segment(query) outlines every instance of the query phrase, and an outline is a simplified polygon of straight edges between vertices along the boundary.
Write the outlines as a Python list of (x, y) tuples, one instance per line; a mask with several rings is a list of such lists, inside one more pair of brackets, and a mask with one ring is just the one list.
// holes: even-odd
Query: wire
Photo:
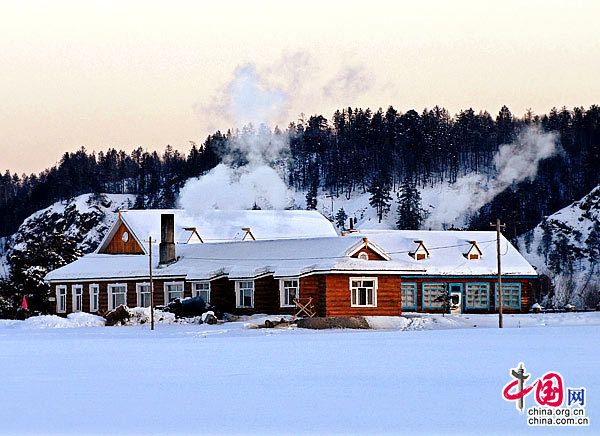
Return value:
[[(317, 256), (313, 257), (289, 258), (268, 258), (248, 259), (252, 261), (279, 261), (283, 260), (287, 261), (302, 260), (317, 260), (338, 259), (344, 256)], [(182, 259), (204, 260), (209, 261), (244, 261), (238, 257), (234, 258), (196, 257), (198, 256), (183, 256)], [(428, 248), (428, 251), (459, 247), (472, 244), (469, 242), (465, 242), (459, 244), (435, 247)], [(403, 251), (393, 251), (385, 252), (388, 254), (408, 254), (414, 252), (411, 250), (405, 250)], [(492, 240), (484, 241), (479, 241), (480, 244), (488, 243), (496, 240)]]

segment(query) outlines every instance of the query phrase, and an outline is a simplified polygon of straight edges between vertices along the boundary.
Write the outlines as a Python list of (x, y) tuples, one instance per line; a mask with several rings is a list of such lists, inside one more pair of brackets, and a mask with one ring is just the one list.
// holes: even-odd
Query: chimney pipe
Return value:
[(357, 232), (357, 231), (354, 226), (355, 226), (357, 220), (356, 219), (351, 217), (350, 220), (350, 228), (348, 229), (348, 233), (353, 233)]
[(161, 241), (159, 245), (159, 264), (167, 264), (176, 260), (174, 237), (174, 214), (161, 214)]

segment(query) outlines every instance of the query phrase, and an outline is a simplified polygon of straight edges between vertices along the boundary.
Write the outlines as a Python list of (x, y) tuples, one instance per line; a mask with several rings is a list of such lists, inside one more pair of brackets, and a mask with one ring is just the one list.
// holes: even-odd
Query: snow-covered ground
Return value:
[[(2, 377), (0, 400), (0, 434), (188, 434), (192, 433), (311, 434), (353, 433), (358, 434), (404, 433), (536, 434), (595, 433), (600, 411), (596, 397), (600, 390), (599, 359), (600, 313), (507, 316), (508, 329), (478, 328), (495, 326), (496, 317), (488, 315), (441, 317), (437, 316), (370, 319), (370, 323), (397, 329), (356, 331), (346, 330), (311, 331), (300, 329), (248, 329), (247, 325), (264, 321), (260, 318), (217, 325), (159, 325), (153, 333), (146, 324), (132, 327), (90, 327), (51, 329), (14, 321), (0, 321), (0, 370)], [(590, 428), (529, 428), (514, 406), (501, 398), (501, 389), (509, 380), (508, 371), (522, 361), (534, 378), (550, 370), (561, 371), (567, 386), (588, 387), (587, 415), (591, 418)], [(411, 326), (423, 331), (397, 330)]]

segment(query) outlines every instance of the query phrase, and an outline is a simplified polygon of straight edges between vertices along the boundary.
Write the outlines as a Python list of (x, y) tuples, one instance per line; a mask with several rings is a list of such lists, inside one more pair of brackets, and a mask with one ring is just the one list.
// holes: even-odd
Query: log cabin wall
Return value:
[[(495, 279), (472, 277), (468, 278), (454, 277), (404, 277), (389, 275), (315, 274), (300, 278), (300, 298), (313, 297), (312, 302), (318, 316), (383, 316), (396, 316), (402, 314), (400, 282), (417, 283), (417, 312), (423, 312), (422, 301), (422, 283), (463, 283), (463, 303), (465, 299), (465, 283), (489, 283), (490, 310), (480, 309), (467, 309), (464, 313), (496, 313), (495, 300)], [(255, 279), (254, 307), (245, 309), (236, 308), (235, 282), (226, 278), (221, 278), (211, 281), (211, 303), (224, 312), (236, 314), (252, 314), (256, 313), (277, 314), (295, 314), (294, 308), (280, 308), (280, 295), (279, 280), (269, 276)], [(56, 285), (67, 285), (66, 313), (71, 313), (73, 309), (73, 285), (79, 284), (83, 286), (82, 304), (84, 312), (90, 312), (90, 284), (94, 283), (99, 285), (99, 309), (98, 313), (102, 314), (108, 311), (108, 284), (127, 284), (127, 302), (130, 307), (137, 305), (136, 283), (147, 283), (148, 279), (128, 280), (115, 279), (110, 281), (95, 281), (60, 283), (51, 283), (51, 295), (56, 296)], [(354, 278), (367, 277), (378, 277), (377, 299), (377, 307), (351, 307), (350, 277)], [(503, 277), (504, 283), (513, 283), (517, 282), (521, 284), (521, 310), (503, 307), (505, 313), (528, 312), (531, 302), (532, 279)], [(159, 306), (164, 305), (164, 286), (166, 282), (184, 282), (184, 297), (190, 297), (192, 293), (192, 282), (180, 278), (154, 279), (154, 305)], [(427, 308), (424, 312), (441, 313), (441, 310)], [(52, 312), (56, 311), (56, 302), (51, 307)]]
[[(108, 312), (108, 285), (124, 284), (127, 288), (127, 294), (126, 299), (128, 307), (133, 307), (137, 306), (137, 283), (149, 283), (149, 279), (129, 280), (122, 280), (116, 279), (109, 281), (95, 281), (60, 283), (53, 283), (51, 286), (51, 295), (56, 297), (56, 287), (59, 285), (67, 285), (67, 290), (66, 313), (72, 313), (73, 309), (73, 285), (83, 285), (82, 306), (83, 312), (90, 312), (90, 285), (95, 284), (99, 285), (99, 309), (97, 313), (102, 314)], [(163, 279), (153, 280), (154, 290), (154, 305), (159, 306), (164, 305), (164, 287), (165, 283), (176, 282), (184, 282), (184, 297), (191, 297), (191, 283), (186, 281), (182, 278), (169, 279)], [(56, 314), (56, 301), (51, 307), (51, 312)]]
[(316, 312), (317, 316), (326, 316), (326, 276), (321, 274), (317, 275), (312, 275), (300, 278), (300, 298), (304, 301), (309, 298), (312, 298), (312, 303)]
[(231, 313), (235, 310), (235, 291), (234, 282), (229, 280), (225, 277), (224, 277), (210, 281), (211, 294), (210, 297), (212, 304), (220, 309), (221, 311)]
[(279, 279), (275, 279), (271, 276), (254, 279), (254, 308), (236, 308), (235, 281), (224, 278), (211, 281), (211, 303), (223, 311), (238, 315), (247, 315), (259, 313), (272, 314), (294, 314), (294, 308), (280, 307), (280, 296)]
[[(401, 315), (400, 281), (400, 276), (382, 275), (362, 275), (330, 274), (326, 276), (326, 316), (397, 316)], [(377, 277), (377, 307), (351, 307), (351, 302), (350, 279), (354, 278), (358, 279), (363, 277), (368, 278)]]

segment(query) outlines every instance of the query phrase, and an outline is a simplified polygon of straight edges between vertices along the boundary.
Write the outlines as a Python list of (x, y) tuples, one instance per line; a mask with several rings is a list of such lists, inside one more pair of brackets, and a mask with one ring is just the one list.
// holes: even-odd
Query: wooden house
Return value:
[[(442, 312), (442, 303), (438, 297), (447, 291), (452, 296), (452, 312), (489, 313), (497, 311), (499, 304), (496, 282), (496, 233), (487, 231), (440, 231), (364, 230), (339, 237), (325, 218), (305, 211), (281, 211), (256, 217), (249, 211), (238, 212), (238, 217), (245, 215), (247, 224), (235, 221), (236, 231), (230, 230), (233, 212), (218, 216), (212, 226), (180, 211), (130, 211), (121, 215), (96, 252), (49, 273), (46, 278), (56, 292), (56, 313), (68, 313), (74, 311), (105, 312), (123, 304), (130, 306), (150, 306), (149, 261), (149, 241), (152, 236), (154, 305), (163, 305), (174, 299), (199, 295), (225, 312), (240, 314), (266, 313), (271, 314), (295, 313), (295, 300), (310, 301), (319, 316), (384, 315), (400, 315), (403, 311)], [(506, 239), (502, 236), (503, 308), (507, 313), (529, 311), (532, 280), (538, 278), (535, 270)], [(218, 233), (219, 224), (224, 231)]]

